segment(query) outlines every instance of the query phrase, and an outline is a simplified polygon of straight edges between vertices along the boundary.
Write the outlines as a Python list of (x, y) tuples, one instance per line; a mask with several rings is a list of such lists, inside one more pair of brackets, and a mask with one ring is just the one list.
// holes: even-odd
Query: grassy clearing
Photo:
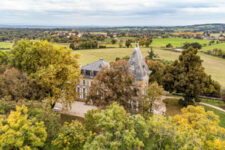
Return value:
[(13, 43), (5, 42), (0, 42), (0, 48), (6, 48), (6, 49), (10, 48), (11, 49), (13, 45)]
[(220, 119), (220, 123), (219, 124), (220, 126), (225, 128), (225, 113), (221, 111), (207, 106), (203, 105), (200, 105), (204, 107), (206, 111), (212, 111), (217, 115), (218, 115)]
[[(120, 57), (121, 58), (125, 56), (129, 56), (133, 53), (133, 48), (108, 48), (104, 49), (97, 49), (81, 50), (74, 51), (80, 54), (81, 54), (80, 63), (80, 64), (85, 65), (93, 62), (98, 60), (98, 59), (102, 58), (106, 61), (111, 62), (109, 61), (114, 61), (116, 57)], [(225, 87), (225, 61), (224, 59), (208, 55), (202, 53), (198, 53), (203, 61), (203, 66), (204, 66), (207, 73), (212, 76), (213, 79), (217, 81), (221, 84), (224, 89)], [(174, 60), (179, 58), (177, 57), (181, 54), (180, 53), (164, 50), (163, 50), (159, 48), (154, 48), (155, 53), (161, 58), (159, 59)], [(150, 48), (141, 48), (141, 49), (143, 56), (147, 56), (149, 49)]]

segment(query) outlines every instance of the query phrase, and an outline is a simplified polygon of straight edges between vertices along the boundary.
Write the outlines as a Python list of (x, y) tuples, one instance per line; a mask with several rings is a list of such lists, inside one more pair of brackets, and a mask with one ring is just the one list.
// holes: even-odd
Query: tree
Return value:
[(139, 41), (139, 45), (143, 47), (145, 44), (145, 39), (140, 39)]
[(46, 41), (38, 42), (34, 42), (25, 40), (21, 40), (11, 51), (10, 55), (11, 65), (17, 68), (21, 71), (27, 73), (31, 79), (37, 83), (48, 95), (47, 99), (49, 104), (51, 104), (52, 108), (53, 108), (56, 102), (60, 102), (68, 105), (72, 103), (77, 94), (74, 89), (78, 82), (80, 77), (80, 68), (78, 62), (79, 55), (72, 52), (72, 50), (65, 49), (62, 47), (57, 47), (51, 44)]
[(5, 119), (1, 118), (0, 121), (0, 149), (10, 149), (8, 150), (17, 149), (36, 149), (44, 146), (44, 143), (46, 139), (47, 135), (44, 124), (43, 122), (37, 122), (35, 118), (29, 119), (28, 113), (28, 109), (24, 106), (20, 107), (16, 106), (16, 111), (12, 111), (6, 120), (6, 117)]
[(3, 97), (8, 100), (13, 100), (19, 102), (17, 101), (25, 99), (30, 100), (39, 100), (46, 96), (43, 90), (41, 90), (39, 86), (33, 82), (29, 80), (29, 78), (26, 74), (19, 71), (15, 68), (9, 68), (11, 69), (7, 69), (1, 74), (0, 75), (0, 96)]
[(149, 47), (149, 46), (152, 42), (152, 37), (148, 38), (147, 39), (145, 42), (145, 46), (148, 47)]
[(94, 124), (96, 130), (95, 131), (97, 132), (94, 132), (95, 136), (93, 136), (88, 140), (87, 141), (84, 146), (84, 150), (92, 150), (107, 149), (114, 150), (112, 149), (122, 150), (141, 149), (139, 148), (144, 147), (144, 143), (145, 139), (149, 137), (148, 130), (145, 120), (141, 115), (132, 116), (126, 113), (126, 112), (122, 107), (115, 103), (109, 106), (108, 106), (106, 110), (103, 110), (99, 112), (93, 113), (93, 117), (89, 118), (92, 120), (86, 120), (86, 122), (90, 122), (89, 121), (93, 123), (94, 119), (96, 124)]
[(56, 137), (60, 130), (62, 126), (60, 120), (60, 114), (55, 112), (55, 111), (48, 106), (43, 106), (43, 104), (40, 104), (36, 106), (32, 103), (34, 102), (31, 102), (27, 104), (28, 109), (29, 107), (29, 111), (28, 113), (30, 117), (32, 117), (36, 118), (36, 120), (40, 122), (44, 122), (46, 128), (47, 136), (46, 140), (45, 147), (51, 145), (51, 141)]
[(131, 40), (127, 40), (125, 43), (125, 44), (128, 49), (131, 45), (132, 41)]
[(152, 71), (149, 77), (149, 83), (157, 82), (160, 86), (161, 85), (163, 84), (163, 79), (162, 81), (164, 74), (165, 65), (159, 61), (153, 60), (149, 60), (147, 64), (148, 64), (149, 70), (151, 70)]
[(152, 46), (151, 48), (148, 52), (148, 59), (152, 60), (158, 56), (154, 53)]
[(166, 48), (172, 48), (173, 47), (171, 43), (168, 43), (166, 46)]
[(184, 50), (180, 56), (179, 57), (179, 61), (175, 61), (171, 66), (167, 66), (165, 70), (165, 73), (163, 81), (164, 87), (167, 90), (171, 92), (176, 91), (174, 92), (184, 93), (184, 100), (185, 105), (192, 104), (199, 100), (199, 96), (205, 92), (209, 87), (207, 75), (204, 71), (204, 69), (202, 66), (202, 61), (198, 55), (197, 54), (197, 49), (189, 48), (188, 50)]
[(218, 125), (219, 121), (217, 116), (212, 112), (205, 112), (204, 108), (192, 106), (188, 106), (187, 108), (182, 109), (182, 114), (174, 116), (169, 118), (162, 116), (154, 116), (150, 118), (147, 122), (149, 129), (149, 134), (150, 136), (149, 141), (154, 142), (152, 149), (216, 149), (220, 150), (224, 149), (225, 138), (224, 137), (225, 133), (225, 129)]
[(156, 100), (160, 100), (161, 97), (164, 93), (164, 89), (155, 82), (150, 84), (147, 90), (146, 95), (143, 96), (143, 99), (140, 100), (140, 111), (145, 118), (148, 118), (153, 111), (153, 107), (154, 103)]
[(62, 150), (82, 150), (83, 148), (83, 146), (90, 135), (89, 134), (85, 129), (82, 124), (78, 121), (73, 121), (69, 124), (68, 122), (65, 122), (63, 126), (60, 130), (60, 131), (55, 140), (52, 141), (52, 144), (56, 146), (58, 149)]
[(191, 47), (195, 49), (201, 49), (202, 47), (202, 45), (197, 42), (191, 43), (185, 42), (187, 43), (184, 43), (183, 48), (185, 49), (189, 49), (187, 48)]
[(112, 44), (116, 44), (117, 40), (116, 39), (112, 39), (111, 42)]
[(118, 61), (110, 63), (110, 68), (106, 67), (102, 68), (93, 81), (90, 89), (88, 95), (88, 101), (92, 101), (95, 105), (100, 106), (105, 106), (112, 103), (116, 101), (122, 105), (127, 109), (131, 107), (129, 103), (130, 100), (135, 100), (137, 97), (137, 93), (138, 89), (132, 85), (134, 85), (133, 75), (130, 71), (128, 62), (124, 60), (118, 60)]

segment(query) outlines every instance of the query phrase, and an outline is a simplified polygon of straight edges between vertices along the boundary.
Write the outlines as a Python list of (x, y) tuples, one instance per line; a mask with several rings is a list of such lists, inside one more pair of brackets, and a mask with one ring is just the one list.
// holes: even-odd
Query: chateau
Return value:
[[(148, 68), (148, 67), (144, 59), (140, 50), (139, 45), (135, 46), (134, 50), (129, 60), (130, 67), (130, 71), (133, 73), (135, 82), (135, 86), (136, 86), (139, 88), (140, 94), (145, 94), (146, 90), (147, 90), (148, 84), (149, 76), (151, 72)], [(90, 64), (81, 67), (81, 73), (83, 77), (76, 89), (80, 96), (80, 99), (86, 99), (86, 97), (93, 80), (102, 67), (106, 67), (104, 66), (110, 67), (110, 64), (102, 59), (99, 59), (99, 60)]]

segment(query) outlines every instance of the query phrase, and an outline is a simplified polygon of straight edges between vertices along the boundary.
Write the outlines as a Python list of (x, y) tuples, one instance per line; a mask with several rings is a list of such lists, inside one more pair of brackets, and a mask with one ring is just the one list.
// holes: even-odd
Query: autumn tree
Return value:
[(16, 107), (16, 111), (12, 111), (8, 117), (9, 118), (1, 118), (0, 121), (0, 149), (6, 149), (10, 150), (15, 149), (35, 149), (43, 147), (47, 136), (46, 130), (43, 122), (37, 122), (35, 118), (29, 119), (28, 113), (28, 109), (24, 106), (20, 107)]
[(47, 98), (48, 102), (53, 108), (56, 102), (60, 102), (66, 105), (71, 104), (76, 96), (76, 92), (75, 92), (74, 88), (77, 84), (79, 80), (80, 74), (80, 69), (77, 58), (78, 60), (79, 55), (74, 53), (70, 50), (66, 49), (62, 47), (57, 47), (51, 44), (46, 41), (39, 42), (35, 42), (26, 40), (22, 40), (11, 50), (10, 59), (11, 65), (17, 68), (21, 71), (27, 73), (31, 79), (39, 85), (46, 92), (48, 96)]
[(39, 86), (33, 82), (29, 80), (29, 78), (26, 74), (21, 72), (15, 68), (9, 68), (11, 69), (7, 69), (1, 74), (0, 75), (0, 96), (3, 97), (8, 100), (12, 100), (17, 101), (26, 99), (29, 100), (39, 100), (45, 96), (45, 94), (43, 90), (41, 90)]
[(149, 118), (147, 122), (149, 129), (149, 133), (150, 137), (149, 140), (154, 142), (153, 148), (151, 145), (151, 149), (209, 149), (214, 149), (221, 150), (225, 148), (224, 144), (225, 142), (225, 129), (218, 125), (219, 121), (217, 116), (212, 112), (207, 112), (201, 107), (189, 106), (186, 108), (182, 109), (182, 114), (167, 118), (168, 117), (154, 115), (154, 116)]
[(134, 100), (136, 100), (137, 96), (138, 89), (134, 86), (133, 74), (130, 71), (128, 62), (124, 60), (118, 60), (118, 61), (110, 63), (110, 69), (109, 67), (105, 67), (100, 70), (95, 78), (92, 83), (92, 85), (88, 94), (88, 101), (92, 101), (95, 105), (100, 106), (105, 106), (112, 103), (116, 101), (117, 102), (122, 105), (127, 109), (131, 107), (129, 103), (129, 101)]
[(109, 106), (108, 106), (106, 110), (102, 110), (99, 112), (93, 113), (93, 117), (90, 117), (91, 120), (87, 120), (84, 122), (89, 122), (93, 123), (92, 119), (96, 121), (94, 125), (96, 130), (92, 133), (96, 136), (92, 136), (89, 140), (88, 139), (84, 146), (84, 150), (91, 150), (108, 149), (113, 150), (111, 149), (124, 150), (139, 149), (144, 146), (144, 142), (146, 138), (148, 138), (149, 134), (148, 133), (148, 129), (144, 118), (140, 115), (133, 116), (127, 113), (126, 112), (124, 108), (115, 103)]
[(83, 146), (90, 135), (79, 121), (72, 121), (71, 123), (65, 122), (63, 126), (60, 130), (56, 138), (52, 142), (52, 144), (58, 148), (60, 150), (82, 150), (83, 148)]
[(139, 44), (142, 48), (145, 44), (145, 38), (144, 40), (143, 38), (139, 40)]

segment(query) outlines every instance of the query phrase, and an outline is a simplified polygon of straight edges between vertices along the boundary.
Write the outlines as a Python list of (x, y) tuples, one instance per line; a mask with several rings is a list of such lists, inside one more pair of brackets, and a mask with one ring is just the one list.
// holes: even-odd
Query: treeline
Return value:
[(45, 108), (41, 106), (28, 105), (29, 108), (23, 105), (20, 107), (13, 108), (13, 111), (10, 111), (9, 116), (1, 119), (0, 122), (0, 149), (52, 149), (59, 150), (63, 149), (84, 150), (114, 149), (121, 150), (128, 150), (133, 149), (148, 150), (169, 149), (173, 150), (178, 149), (210, 149), (223, 150), (225, 147), (225, 129), (219, 126), (219, 118), (213, 112), (205, 112), (203, 107), (188, 106), (182, 110), (182, 114), (176, 115), (172, 117), (156, 116), (145, 118), (141, 115), (132, 115), (126, 111), (123, 107), (115, 103), (102, 110), (89, 111), (85, 116), (85, 120), (83, 124), (77, 121), (73, 121), (70, 123), (66, 122), (62, 125), (58, 122), (59, 116), (50, 109)]

